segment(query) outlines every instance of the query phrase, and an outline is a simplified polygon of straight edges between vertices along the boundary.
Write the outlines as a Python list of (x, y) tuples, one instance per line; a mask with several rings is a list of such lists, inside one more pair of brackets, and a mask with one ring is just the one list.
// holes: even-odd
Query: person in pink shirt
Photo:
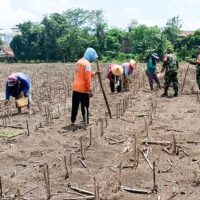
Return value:
[(116, 89), (118, 93), (121, 92), (121, 88), (122, 90), (121, 85), (122, 81), (123, 69), (121, 65), (113, 64), (109, 64), (108, 68), (108, 72), (107, 76), (108, 80), (109, 78), (110, 84), (111, 93), (114, 93), (115, 89)]

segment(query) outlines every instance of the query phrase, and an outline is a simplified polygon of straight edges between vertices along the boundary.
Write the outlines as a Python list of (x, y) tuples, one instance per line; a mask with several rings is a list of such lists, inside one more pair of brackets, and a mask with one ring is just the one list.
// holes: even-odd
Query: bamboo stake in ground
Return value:
[(137, 146), (136, 152), (137, 158), (136, 156), (135, 168), (137, 168), (139, 164), (139, 148)]
[(121, 107), (120, 111), (121, 109), (120, 115), (123, 116), (124, 116), (124, 104), (123, 103), (125, 102), (120, 99), (120, 109)]
[(104, 132), (104, 125), (103, 118), (101, 118), (100, 121), (101, 134), (101, 138), (103, 136)]
[(90, 142), (86, 149), (90, 148), (92, 144), (92, 128), (90, 127), (89, 131), (90, 129)]
[(96, 178), (95, 177), (93, 178), (94, 182), (94, 199), (97, 200), (98, 200), (97, 197), (98, 199), (97, 194), (97, 187)]
[(70, 153), (69, 163), (70, 167), (70, 174), (72, 174), (72, 153)]
[(67, 160), (65, 155), (64, 157), (64, 163), (66, 172), (65, 177), (65, 179), (69, 178), (69, 173), (67, 165)]
[(149, 123), (148, 125), (146, 118), (145, 121), (145, 127), (146, 137), (149, 137)]
[(153, 121), (152, 113), (152, 109), (153, 109), (151, 105), (149, 112), (148, 111), (149, 124), (150, 125), (152, 125)]
[(17, 188), (17, 192), (18, 200), (21, 200), (20, 190)]
[(120, 162), (119, 167), (119, 190), (121, 188), (122, 182), (121, 177), (122, 179), (122, 162)]
[(133, 146), (134, 152), (134, 156), (133, 154), (134, 160), (134, 164), (136, 164), (137, 160), (137, 138), (138, 137), (134, 136), (135, 139), (133, 145), (134, 143), (134, 148)]
[(105, 112), (105, 119), (106, 125), (105, 125), (107, 129), (108, 123), (108, 114), (109, 113)]
[(85, 160), (85, 150), (83, 146), (83, 137), (81, 135), (80, 140), (80, 144), (81, 152), (82, 160)]
[(121, 114), (119, 113), (121, 113), (120, 104), (121, 103), (116, 103), (116, 113), (117, 119), (119, 119)]
[(155, 170), (156, 172), (155, 167), (155, 161), (153, 161), (153, 190), (156, 194), (157, 193), (158, 185), (157, 187), (156, 180), (156, 175)]
[(46, 186), (47, 192), (47, 200), (49, 200), (51, 198), (50, 187), (49, 173), (49, 169), (47, 164), (45, 164), (44, 173), (44, 178)]
[(2, 180), (0, 175), (0, 200), (3, 195), (2, 184)]
[(188, 66), (187, 66), (184, 78), (181, 89), (181, 94), (182, 94), (184, 87), (186, 78), (189, 68), (190, 63), (189, 65), (188, 63)]
[(28, 136), (30, 136), (30, 133), (28, 120), (26, 120), (27, 130)]
[[(100, 85), (104, 98), (108, 111), (110, 118), (111, 120), (112, 116), (111, 111), (109, 106), (105, 92), (103, 86), (101, 78), (101, 74), (99, 72), (98, 75)], [(97, 71), (100, 72), (99, 60), (98, 62), (98, 60), (96, 61), (97, 65)]]
[(177, 153), (177, 147), (176, 143), (175, 134), (173, 132), (173, 149), (172, 153), (176, 155)]

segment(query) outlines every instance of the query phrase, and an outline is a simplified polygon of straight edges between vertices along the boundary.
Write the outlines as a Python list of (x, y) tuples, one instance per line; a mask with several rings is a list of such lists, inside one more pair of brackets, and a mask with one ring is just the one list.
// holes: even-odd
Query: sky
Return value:
[(195, 30), (200, 28), (200, 14), (199, 10), (200, 6), (200, 0), (132, 0), (0, 0), (0, 28), (0, 32), (11, 32), (11, 28), (18, 24), (29, 20), (32, 22), (41, 22), (42, 18), (46, 15), (57, 12), (60, 13), (70, 8), (80, 8), (90, 10), (94, 10), (101, 9), (104, 11), (105, 21), (108, 23), (109, 27), (117, 27), (121, 28), (126, 29), (131, 20), (137, 20), (141, 24), (145, 24), (149, 26), (157, 25), (160, 27), (164, 27), (168, 19), (170, 19), (178, 15), (183, 22), (182, 30)]

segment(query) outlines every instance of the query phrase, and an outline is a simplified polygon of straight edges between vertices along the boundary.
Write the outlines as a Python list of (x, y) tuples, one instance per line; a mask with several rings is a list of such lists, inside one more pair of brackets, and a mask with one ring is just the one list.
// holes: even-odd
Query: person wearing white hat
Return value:
[(107, 76), (108, 80), (109, 78), (110, 84), (111, 93), (114, 93), (116, 87), (118, 93), (121, 92), (121, 81), (122, 83), (121, 77), (123, 74), (123, 69), (121, 65), (114, 64), (110, 64), (108, 68), (108, 72)]
[(128, 91), (129, 89), (130, 76), (134, 73), (132, 72), (137, 69), (137, 64), (135, 60), (132, 59), (128, 62), (126, 62), (121, 65), (123, 69), (123, 89), (124, 91)]

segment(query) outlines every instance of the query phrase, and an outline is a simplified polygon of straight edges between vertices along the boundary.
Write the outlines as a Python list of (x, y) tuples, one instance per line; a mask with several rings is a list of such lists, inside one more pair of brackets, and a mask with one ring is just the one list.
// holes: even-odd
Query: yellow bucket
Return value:
[(17, 99), (16, 101), (16, 105), (19, 109), (20, 108), (24, 107), (28, 105), (28, 98), (26, 97), (22, 97), (24, 98)]

